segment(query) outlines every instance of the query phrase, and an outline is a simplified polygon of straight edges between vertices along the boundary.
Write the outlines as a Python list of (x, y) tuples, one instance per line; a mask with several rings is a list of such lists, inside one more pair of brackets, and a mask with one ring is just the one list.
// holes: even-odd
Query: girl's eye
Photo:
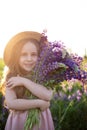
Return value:
[(21, 56), (26, 56), (27, 54), (26, 53), (22, 53)]
[[(39, 55), (37, 53), (33, 53), (29, 55), (33, 56), (31, 57), (35, 57)], [(27, 56), (29, 54), (26, 53), (21, 53), (21, 56)]]
[(37, 56), (37, 54), (35, 53), (33, 53), (32, 56)]

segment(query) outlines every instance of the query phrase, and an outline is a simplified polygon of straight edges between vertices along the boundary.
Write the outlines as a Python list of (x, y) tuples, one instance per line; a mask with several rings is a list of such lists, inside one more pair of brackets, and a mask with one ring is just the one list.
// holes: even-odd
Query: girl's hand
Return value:
[(17, 86), (22, 86), (24, 81), (24, 78), (23, 78), (19, 76), (15, 77), (13, 77), (9, 79), (6, 83), (6, 87), (10, 89), (11, 89)]
[(41, 100), (40, 106), (40, 110), (43, 111), (48, 108), (49, 108), (50, 104), (50, 102), (49, 101)]

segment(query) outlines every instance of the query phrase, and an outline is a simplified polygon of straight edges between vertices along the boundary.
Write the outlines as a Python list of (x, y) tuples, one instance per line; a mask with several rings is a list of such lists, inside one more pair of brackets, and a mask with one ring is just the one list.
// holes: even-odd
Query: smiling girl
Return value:
[[(7, 107), (8, 107), (10, 111), (7, 121), (6, 125), (5, 130), (24, 130), (24, 126), (28, 115), (28, 111), (31, 109), (33, 109), (37, 108), (41, 110), (40, 117), (39, 115), (40, 121), (39, 119), (40, 124), (39, 126), (37, 125), (33, 126), (32, 130), (54, 130), (54, 127), (52, 117), (49, 109), (50, 103), (50, 101), (52, 97), (52, 91), (43, 86), (32, 81), (31, 78), (32, 72), (34, 68), (36, 63), (39, 56), (40, 50), (40, 41), (42, 36), (43, 35), (37, 32), (27, 31), (26, 31), (24, 32), (19, 33), (12, 38), (8, 43), (5, 48), (4, 53), (4, 61), (6, 65), (8, 68), (8, 74), (7, 72), (5, 83), (6, 81), (5, 92), (5, 96)], [(26, 91), (28, 91), (32, 93), (32, 94), (38, 98), (35, 99), (29, 99), (26, 94)], [(25, 78), (28, 74), (29, 78)]]

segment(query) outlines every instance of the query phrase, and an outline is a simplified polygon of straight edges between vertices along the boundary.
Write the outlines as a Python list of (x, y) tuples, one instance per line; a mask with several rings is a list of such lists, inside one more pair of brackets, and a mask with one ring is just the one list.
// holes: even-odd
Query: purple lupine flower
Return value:
[(56, 84), (57, 83), (61, 82), (65, 80), (71, 80), (72, 78), (81, 80), (87, 78), (87, 72), (86, 72), (82, 70), (81, 70), (80, 66), (82, 59), (82, 58), (76, 55), (74, 57), (74, 54), (69, 54), (66, 48), (62, 42), (58, 41), (53, 41), (55, 42), (50, 42), (47, 44), (42, 45), (40, 55), (39, 57), (35, 68), (34, 71), (33, 80), (34, 78), (36, 82), (43, 84), (48, 81), (53, 80), (54, 80)]
[(77, 96), (77, 100), (80, 101), (81, 97), (79, 96)]

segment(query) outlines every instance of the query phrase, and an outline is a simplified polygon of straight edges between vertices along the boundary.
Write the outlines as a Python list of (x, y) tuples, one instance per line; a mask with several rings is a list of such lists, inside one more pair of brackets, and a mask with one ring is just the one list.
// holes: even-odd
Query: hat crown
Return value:
[(35, 39), (39, 42), (41, 38), (41, 35), (43, 34), (33, 31), (23, 31), (25, 32), (21, 32), (12, 37), (7, 44), (4, 50), (3, 58), (6, 65), (9, 66), (11, 56), (12, 52), (13, 49), (16, 44), (20, 41), (26, 39)]

